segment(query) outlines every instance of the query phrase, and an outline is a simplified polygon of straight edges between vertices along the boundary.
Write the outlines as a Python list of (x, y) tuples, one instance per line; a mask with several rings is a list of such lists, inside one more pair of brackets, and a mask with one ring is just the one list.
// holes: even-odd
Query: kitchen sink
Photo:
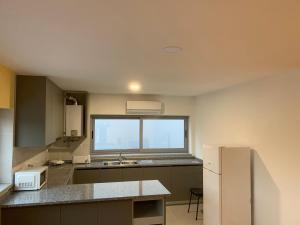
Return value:
[(118, 165), (123, 166), (136, 165), (138, 164), (137, 160), (124, 160), (120, 161), (104, 161), (104, 165), (110, 166), (114, 166)]

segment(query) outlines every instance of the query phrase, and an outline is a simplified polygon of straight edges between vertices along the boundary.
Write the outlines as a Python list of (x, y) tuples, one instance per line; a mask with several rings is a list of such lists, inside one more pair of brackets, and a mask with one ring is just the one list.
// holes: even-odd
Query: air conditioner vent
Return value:
[(127, 114), (142, 115), (157, 115), (162, 114), (162, 103), (157, 101), (127, 101), (126, 106), (126, 110)]

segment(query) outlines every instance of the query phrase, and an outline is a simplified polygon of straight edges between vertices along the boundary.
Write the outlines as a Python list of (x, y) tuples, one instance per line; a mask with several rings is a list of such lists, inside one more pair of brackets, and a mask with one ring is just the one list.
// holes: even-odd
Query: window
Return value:
[(100, 116), (95, 115), (91, 116), (92, 122), (92, 153), (98, 154), (105, 153), (114, 153), (123, 152), (142, 153), (165, 152), (188, 152), (188, 117), (170, 116), (162, 116), (158, 117), (150, 116)]
[(137, 119), (95, 119), (94, 139), (95, 149), (107, 150), (116, 149), (139, 149), (139, 133), (140, 121)]
[(184, 120), (182, 119), (143, 119), (143, 149), (154, 149), (165, 148), (167, 149), (184, 148)]

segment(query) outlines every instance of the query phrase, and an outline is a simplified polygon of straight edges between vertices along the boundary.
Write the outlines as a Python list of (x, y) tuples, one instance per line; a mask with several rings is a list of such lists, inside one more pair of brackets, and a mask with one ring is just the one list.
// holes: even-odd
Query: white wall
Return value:
[(12, 109), (0, 109), (0, 183), (11, 183), (12, 181), (12, 163), (13, 151), (14, 129), (14, 110)]
[(201, 96), (197, 98), (196, 120), (196, 155), (202, 157), (201, 147), (203, 144), (224, 145), (236, 145), (249, 146), (255, 150), (253, 157), (253, 181), (254, 203), (254, 225), (300, 225), (300, 219), (299, 213), (300, 205), (300, 91), (300, 75), (286, 75), (273, 77), (217, 92)]
[(194, 152), (194, 145), (192, 136), (194, 133), (194, 124), (193, 120), (194, 116), (195, 97), (185, 97), (165, 96), (143, 95), (112, 95), (94, 94), (90, 94), (88, 98), (88, 133), (88, 137), (86, 141), (75, 151), (74, 155), (85, 155), (90, 153), (90, 115), (95, 114), (122, 115), (126, 115), (126, 100), (156, 100), (160, 101), (164, 103), (164, 115), (177, 115), (190, 116), (190, 144), (189, 148), (191, 153)]

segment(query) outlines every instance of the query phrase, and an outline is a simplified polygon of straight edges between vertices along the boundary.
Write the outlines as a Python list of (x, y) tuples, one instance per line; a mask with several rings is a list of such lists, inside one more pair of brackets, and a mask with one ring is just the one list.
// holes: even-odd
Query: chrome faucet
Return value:
[(121, 164), (122, 162), (122, 161), (126, 159), (123, 155), (122, 157), (122, 153), (120, 153), (118, 159)]

